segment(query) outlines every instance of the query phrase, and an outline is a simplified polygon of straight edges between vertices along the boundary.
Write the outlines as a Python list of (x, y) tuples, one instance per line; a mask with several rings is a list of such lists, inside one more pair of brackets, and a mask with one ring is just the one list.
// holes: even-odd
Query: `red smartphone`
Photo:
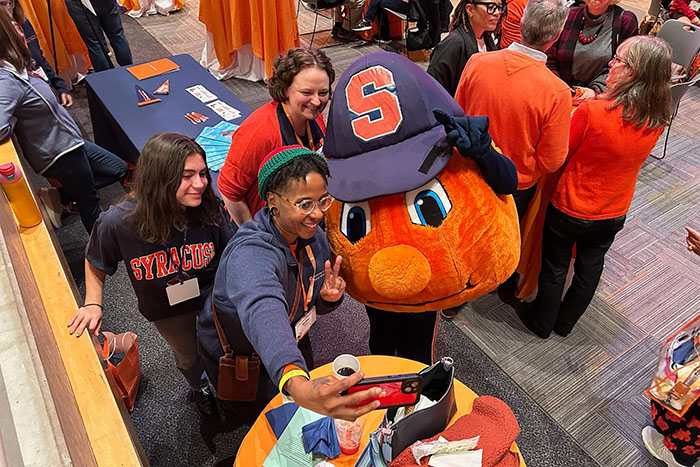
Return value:
[(387, 408), (414, 405), (418, 402), (422, 389), (423, 377), (413, 372), (412, 374), (407, 374), (365, 378), (360, 381), (346, 391), (347, 395), (363, 391), (374, 387), (378, 387), (382, 389), (381, 393), (374, 397), (366, 399), (356, 404), (351, 407), (359, 407), (367, 404), (374, 400), (379, 400), (381, 405), (377, 408)]

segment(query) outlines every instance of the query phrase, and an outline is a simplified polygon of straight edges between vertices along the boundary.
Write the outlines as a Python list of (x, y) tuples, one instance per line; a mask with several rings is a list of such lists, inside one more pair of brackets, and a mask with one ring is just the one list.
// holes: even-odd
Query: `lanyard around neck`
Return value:
[[(299, 136), (296, 132), (287, 107), (285, 103), (281, 103), (286, 116), (292, 128), (295, 137), (299, 145), (307, 147), (303, 143)], [(312, 134), (309, 119), (306, 122), (306, 133), (308, 141), (308, 149), (316, 150), (315, 145)]]
[[(188, 277), (185, 277), (182, 266), (182, 263), (184, 259), (184, 249), (186, 245), (187, 235), (187, 226), (185, 226), (183, 230), (183, 241), (182, 246), (178, 249), (174, 249), (176, 250), (177, 262), (176, 261), (178, 278), (181, 283)], [(170, 251), (167, 251), (169, 246), (165, 243), (162, 243), (166, 249), (166, 255), (168, 259), (168, 271), (170, 268), (170, 263), (172, 260), (172, 256)]]
[[(298, 276), (294, 302), (289, 314), (289, 322), (291, 323), (293, 320), (297, 310), (300, 297), (300, 291), (303, 298), (303, 307), (304, 313), (306, 313), (313, 296), (315, 277), (316, 264), (313, 252), (308, 244), (300, 253), (297, 261), (299, 272)], [(303, 283), (303, 253), (305, 250), (312, 266), (312, 273), (310, 277), (308, 292)]]

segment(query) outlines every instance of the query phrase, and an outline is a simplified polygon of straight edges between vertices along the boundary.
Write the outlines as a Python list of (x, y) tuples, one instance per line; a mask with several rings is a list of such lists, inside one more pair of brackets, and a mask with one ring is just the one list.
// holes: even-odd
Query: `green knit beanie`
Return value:
[(296, 159), (314, 157), (325, 163), (325, 159), (320, 154), (300, 145), (286, 146), (278, 148), (269, 153), (261, 163), (258, 174), (258, 190), (261, 197), (265, 202), (265, 196), (267, 192), (267, 185), (270, 177), (280, 169), (286, 166)]

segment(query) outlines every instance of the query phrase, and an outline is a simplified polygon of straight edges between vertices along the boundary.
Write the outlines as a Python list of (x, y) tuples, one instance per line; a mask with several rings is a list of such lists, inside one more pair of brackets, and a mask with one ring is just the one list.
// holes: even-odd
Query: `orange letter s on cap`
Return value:
[[(393, 133), (398, 129), (402, 121), (403, 117), (396, 92), (389, 87), (396, 87), (392, 72), (379, 64), (359, 72), (350, 78), (346, 87), (346, 97), (348, 109), (356, 115), (351, 121), (354, 134), (362, 140), (367, 141)], [(379, 113), (379, 118), (370, 119), (370, 113)], [(373, 89), (367, 85), (373, 85)]]

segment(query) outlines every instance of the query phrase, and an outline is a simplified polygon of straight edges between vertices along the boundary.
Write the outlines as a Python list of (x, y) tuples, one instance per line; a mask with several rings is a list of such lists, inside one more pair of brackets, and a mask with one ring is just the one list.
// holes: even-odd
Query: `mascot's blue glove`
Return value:
[(433, 113), (437, 121), (444, 126), (448, 142), (456, 148), (463, 156), (473, 159), (479, 167), (485, 180), (497, 194), (511, 194), (517, 190), (518, 181), (516, 168), (513, 162), (495, 149), (488, 131), (489, 125), (488, 117), (482, 116), (472, 117), (468, 116), (460, 117), (453, 117), (439, 109), (433, 109)]
[(448, 142), (459, 150), (463, 156), (473, 158), (486, 152), (491, 145), (492, 140), (488, 132), (489, 124), (488, 117), (484, 116), (471, 117), (467, 116), (454, 118), (439, 109), (434, 109), (433, 113), (437, 121), (445, 127)]

